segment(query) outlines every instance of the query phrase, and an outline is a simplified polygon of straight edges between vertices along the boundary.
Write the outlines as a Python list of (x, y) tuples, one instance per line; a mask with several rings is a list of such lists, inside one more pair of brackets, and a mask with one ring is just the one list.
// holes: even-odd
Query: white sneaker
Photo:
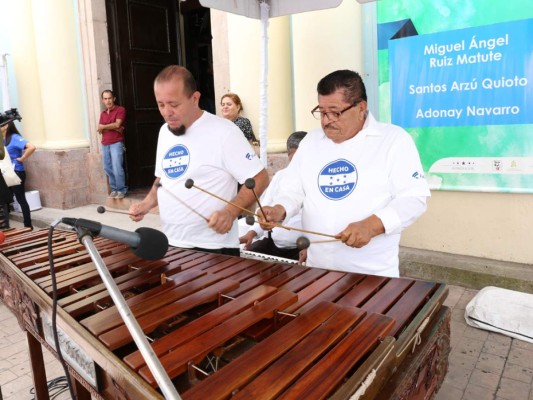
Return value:
[(126, 194), (122, 192), (117, 192), (114, 198), (117, 199), (122, 199), (124, 198)]
[(115, 191), (112, 191), (108, 196), (108, 198), (116, 198), (117, 194), (119, 193)]

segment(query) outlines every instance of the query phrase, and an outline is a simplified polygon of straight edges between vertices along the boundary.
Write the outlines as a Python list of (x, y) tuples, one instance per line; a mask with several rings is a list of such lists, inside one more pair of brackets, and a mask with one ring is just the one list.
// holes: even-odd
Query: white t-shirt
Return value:
[[(272, 229), (272, 233), (271, 236), (274, 243), (278, 248), (296, 248), (296, 241), (302, 234), (300, 231), (281, 228), (277, 227)], [(272, 204), (273, 198), (275, 198), (279, 189), (279, 183), (285, 173), (286, 169), (281, 169), (272, 178), (270, 183), (260, 199), (261, 203), (267, 205)], [(286, 221), (284, 225), (295, 228), (301, 228), (301, 212), (298, 212), (297, 214)], [(265, 232), (257, 222), (250, 229), (256, 231), (258, 240), (264, 236)]]
[(209, 249), (228, 248), (239, 248), (237, 220), (228, 234), (219, 234), (207, 226), (207, 222), (201, 216), (209, 218), (213, 212), (224, 208), (227, 204), (221, 200), (195, 187), (187, 189), (185, 183), (187, 179), (192, 179), (195, 185), (224, 199), (230, 201), (237, 195), (237, 182), (243, 183), (247, 179), (256, 175), (264, 168), (256, 154), (237, 126), (230, 121), (204, 111), (201, 117), (192, 124), (183, 136), (175, 136), (168, 129), (167, 124), (162, 126), (159, 133), (155, 173), (162, 185), (158, 190), (158, 206), (163, 230), (169, 239), (170, 245), (187, 248), (196, 247)]
[[(385, 234), (376, 236), (363, 248), (352, 248), (340, 242), (319, 243), (311, 244), (308, 250), (307, 265), (338, 270), (388, 276), (399, 276), (398, 259), (400, 232), (418, 218), (426, 210), (426, 199), (430, 193), (422, 168), (418, 152), (410, 135), (399, 127), (378, 122), (369, 114), (362, 130), (353, 138), (337, 144), (327, 138), (322, 129), (311, 131), (302, 141), (280, 185), (279, 194), (272, 204), (281, 204), (285, 207), (288, 218), (298, 213), (303, 206), (302, 223), (304, 229), (333, 235), (339, 234), (350, 223), (362, 220), (374, 214), (380, 218), (385, 228)], [(329, 238), (322, 236), (305, 234), (312, 241), (323, 241)]]

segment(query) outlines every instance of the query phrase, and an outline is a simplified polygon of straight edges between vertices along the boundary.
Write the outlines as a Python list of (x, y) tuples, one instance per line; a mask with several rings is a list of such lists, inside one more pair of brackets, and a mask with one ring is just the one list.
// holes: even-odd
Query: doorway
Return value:
[(214, 112), (214, 85), (213, 81), (210, 10), (201, 6), (198, 0), (188, 0), (184, 2), (177, 0), (112, 0), (106, 1), (112, 82), (118, 105), (126, 107), (125, 142), (126, 147), (125, 164), (128, 186), (132, 189), (144, 188), (153, 184), (157, 143), (159, 130), (164, 121), (158, 110), (153, 92), (153, 79), (166, 65), (177, 64), (186, 66), (194, 75), (201, 93), (201, 107), (208, 111)]

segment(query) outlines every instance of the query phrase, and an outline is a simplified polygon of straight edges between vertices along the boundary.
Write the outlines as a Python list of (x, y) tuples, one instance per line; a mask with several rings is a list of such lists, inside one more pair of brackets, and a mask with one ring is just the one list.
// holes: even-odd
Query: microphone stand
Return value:
[(79, 240), (86, 248), (101, 278), (130, 333), (146, 362), (158, 385), (166, 399), (173, 400), (182, 400), (177, 391), (146, 338), (142, 330), (113, 279), (103, 260), (93, 242), (91, 234), (84, 228), (75, 227)]

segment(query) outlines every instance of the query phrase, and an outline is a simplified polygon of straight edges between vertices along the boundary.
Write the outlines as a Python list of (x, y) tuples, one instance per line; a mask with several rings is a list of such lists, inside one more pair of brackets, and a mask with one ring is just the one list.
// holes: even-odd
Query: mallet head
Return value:
[(188, 189), (192, 188), (194, 185), (194, 180), (190, 179), (187, 179), (185, 182), (185, 187)]
[(244, 183), (247, 188), (250, 189), (254, 189), (256, 184), (255, 180), (253, 178), (250, 178), (246, 179), (245, 183)]
[(310, 241), (307, 237), (303, 236), (302, 236), (297, 239), (296, 244), (299, 251), (306, 249), (310, 246)]

